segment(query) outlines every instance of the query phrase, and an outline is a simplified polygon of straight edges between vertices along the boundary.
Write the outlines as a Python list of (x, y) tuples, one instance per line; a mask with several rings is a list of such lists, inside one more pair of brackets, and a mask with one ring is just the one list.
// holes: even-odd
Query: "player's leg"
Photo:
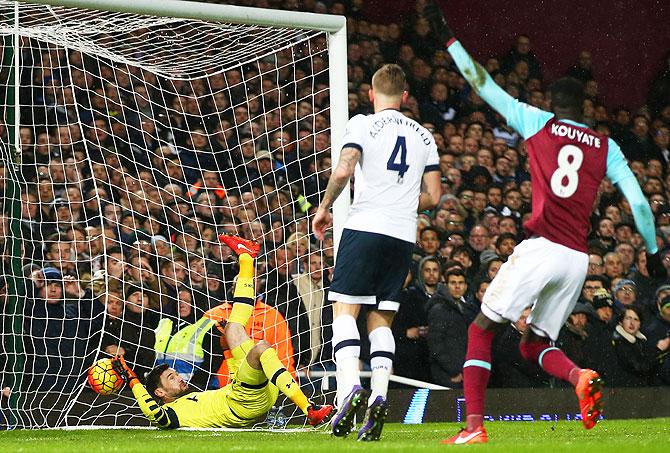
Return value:
[(370, 363), (372, 371), (371, 382), (371, 392), (363, 425), (358, 434), (358, 439), (364, 441), (379, 440), (385, 420), (388, 415), (387, 393), (389, 381), (392, 370), (395, 351), (395, 341), (390, 327), (396, 312), (389, 310), (372, 310), (368, 313), (367, 320), (368, 334), (370, 341)]
[(449, 444), (476, 443), (487, 442), (487, 435), (483, 426), (486, 391), (491, 371), (491, 357), (492, 343), (496, 333), (504, 329), (510, 319), (518, 319), (525, 308), (532, 305), (547, 280), (538, 269), (538, 262), (542, 263), (542, 246), (533, 240), (526, 240), (519, 244), (510, 258), (501, 268), (485, 294), (480, 313), (470, 325), (468, 329), (468, 343), (463, 370), (463, 382), (466, 411), (466, 427), (458, 434), (442, 442)]
[(353, 390), (361, 388), (359, 368), (360, 349), (361, 343), (358, 327), (356, 322), (360, 309), (360, 305), (335, 302), (333, 308), (333, 353), (336, 364), (337, 392), (337, 399), (338, 407), (342, 407), (346, 397), (350, 395)]
[[(246, 358), (246, 362), (255, 370), (261, 370), (268, 380), (274, 385), (296, 405), (307, 417), (309, 424), (314, 426), (319, 424), (326, 420), (334, 408), (329, 405), (320, 406), (311, 403), (278, 357), (274, 348), (267, 342), (262, 340), (253, 347)], [(240, 375), (238, 380), (242, 380), (244, 376)]]
[(414, 244), (394, 238), (384, 236), (379, 239), (378, 248), (380, 252), (375, 276), (376, 292), (378, 299), (377, 309), (368, 312), (367, 321), (368, 335), (371, 347), (371, 358), (370, 362), (372, 371), (371, 384), (371, 395), (368, 401), (368, 407), (363, 425), (358, 434), (358, 440), (365, 441), (372, 441), (379, 440), (388, 411), (388, 405), (386, 397), (395, 351), (395, 341), (390, 327), (396, 312), (399, 308), (401, 299), (400, 294), (409, 272)]
[(353, 428), (357, 408), (367, 406), (369, 392), (362, 389), (359, 376), (360, 336), (356, 322), (361, 304), (371, 305), (376, 304), (375, 287), (375, 274), (378, 261), (378, 235), (370, 233), (344, 229), (336, 259), (336, 264), (329, 293), (329, 300), (333, 301), (333, 354), (336, 365), (338, 413), (333, 420), (333, 433), (337, 436), (347, 436)]
[(491, 357), (492, 343), (496, 334), (505, 328), (507, 321), (500, 318), (495, 321), (486, 316), (482, 311), (468, 327), (468, 343), (463, 370), (463, 381), (466, 410), (466, 427), (456, 435), (442, 442), (448, 444), (483, 443), (487, 442), (487, 434), (483, 426), (485, 402), (485, 395), (491, 371)]
[(353, 430), (356, 414), (360, 408), (367, 406), (369, 392), (361, 387), (360, 377), (359, 362), (361, 341), (356, 320), (360, 311), (360, 305), (338, 302), (334, 302), (333, 307), (333, 353), (336, 364), (337, 394), (337, 403), (338, 411), (333, 420), (332, 428), (334, 436), (345, 437)]
[(548, 250), (557, 261), (549, 264), (554, 270), (555, 280), (542, 291), (528, 319), (529, 327), (523, 335), (520, 345), (521, 354), (525, 359), (542, 367), (548, 374), (572, 384), (578, 396), (583, 424), (587, 430), (594, 427), (601, 413), (602, 381), (597, 372), (587, 369), (582, 369), (573, 362), (558, 348), (551, 344), (558, 336), (560, 330), (572, 311), (581, 292), (588, 264), (588, 258), (586, 254), (555, 245), (556, 250)]
[(239, 271), (234, 293), (233, 308), (229, 317), (225, 330), (226, 341), (231, 350), (242, 343), (248, 340), (245, 328), (253, 312), (255, 301), (255, 283), (254, 279), (255, 271), (255, 266), (254, 259), (260, 250), (260, 246), (257, 242), (244, 239), (238, 236), (228, 235), (220, 235), (219, 239), (238, 255), (239, 265)]
[(234, 292), (233, 307), (224, 331), (225, 339), (236, 363), (241, 363), (254, 346), (254, 341), (247, 336), (246, 326), (253, 312), (255, 301), (255, 264), (254, 259), (260, 249), (259, 244), (254, 241), (246, 240), (240, 237), (231, 235), (220, 235), (219, 239), (238, 255), (239, 265), (239, 271)]

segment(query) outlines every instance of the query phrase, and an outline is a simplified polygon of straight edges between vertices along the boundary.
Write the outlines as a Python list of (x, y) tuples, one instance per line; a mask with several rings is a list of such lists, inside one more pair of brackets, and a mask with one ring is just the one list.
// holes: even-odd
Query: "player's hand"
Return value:
[(646, 252), (647, 261), (646, 263), (647, 271), (649, 275), (652, 279), (662, 279), (667, 278), (668, 274), (666, 269), (663, 265), (662, 260), (660, 255), (660, 251), (655, 252), (657, 253), (651, 254)]
[(115, 356), (112, 360), (112, 365), (115, 372), (120, 376), (122, 380), (132, 388), (136, 383), (139, 383), (139, 379), (132, 369), (127, 365), (123, 357), (119, 356)]
[(325, 232), (332, 224), (332, 215), (326, 209), (319, 208), (316, 213), (313, 220), (312, 227), (313, 231), (318, 240), (323, 240)]
[(442, 11), (438, 5), (437, 5), (434, 0), (428, 3), (423, 12), (424, 16), (431, 24), (441, 44), (446, 46), (448, 41), (455, 37), (454, 33), (450, 28)]

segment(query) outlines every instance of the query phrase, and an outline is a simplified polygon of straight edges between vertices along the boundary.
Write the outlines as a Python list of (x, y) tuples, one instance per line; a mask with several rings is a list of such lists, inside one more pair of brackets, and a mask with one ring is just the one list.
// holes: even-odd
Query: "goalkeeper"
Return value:
[(265, 340), (256, 343), (246, 335), (245, 326), (252, 314), (255, 298), (254, 271), (254, 258), (259, 250), (259, 244), (234, 236), (223, 235), (219, 238), (239, 255), (240, 269), (234, 295), (233, 308), (225, 329), (225, 341), (232, 354), (234, 363), (230, 368), (232, 382), (221, 389), (204, 391), (193, 391), (175, 370), (165, 364), (157, 366), (147, 375), (145, 387), (121, 357), (113, 358), (114, 368), (130, 387), (142, 411), (149, 420), (162, 428), (194, 427), (205, 428), (242, 428), (251, 426), (262, 418), (276, 402), (280, 390), (306, 415), (308, 423), (314, 426), (326, 421), (333, 409), (331, 405), (319, 406), (311, 403), (278, 358), (275, 350)]

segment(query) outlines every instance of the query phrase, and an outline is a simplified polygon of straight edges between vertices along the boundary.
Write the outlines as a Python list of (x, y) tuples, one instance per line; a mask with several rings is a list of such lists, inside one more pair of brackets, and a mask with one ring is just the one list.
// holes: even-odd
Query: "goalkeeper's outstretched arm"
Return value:
[(149, 421), (164, 429), (171, 429), (179, 427), (179, 422), (174, 410), (160, 406), (140, 382), (138, 377), (126, 363), (123, 357), (116, 356), (112, 361), (114, 369), (124, 381), (130, 387), (137, 402), (140, 408)]

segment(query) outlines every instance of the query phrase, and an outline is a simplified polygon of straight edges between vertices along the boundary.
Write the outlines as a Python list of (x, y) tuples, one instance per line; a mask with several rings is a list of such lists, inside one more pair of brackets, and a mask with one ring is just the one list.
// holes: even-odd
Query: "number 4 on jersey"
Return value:
[[(398, 171), (398, 182), (401, 183), (403, 179), (405, 172), (409, 169), (409, 165), (406, 164), (407, 153), (406, 140), (404, 136), (399, 136), (389, 159), (387, 163), (387, 169), (393, 171)], [(400, 151), (400, 162), (396, 164), (396, 160)]]

